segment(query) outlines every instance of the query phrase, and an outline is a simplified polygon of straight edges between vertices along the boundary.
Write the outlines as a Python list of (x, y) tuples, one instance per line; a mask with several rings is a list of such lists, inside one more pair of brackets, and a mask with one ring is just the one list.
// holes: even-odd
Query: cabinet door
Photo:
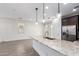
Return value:
[(67, 23), (68, 21), (68, 25), (76, 25), (77, 23), (78, 16), (77, 18), (77, 16), (73, 16), (73, 17), (68, 18)]
[(67, 19), (62, 19), (62, 25), (65, 26), (66, 26), (68, 22), (67, 23)]
[(70, 16), (72, 17), (63, 18), (62, 21), (62, 25), (65, 26), (72, 25), (76, 25), (78, 20), (78, 16)]

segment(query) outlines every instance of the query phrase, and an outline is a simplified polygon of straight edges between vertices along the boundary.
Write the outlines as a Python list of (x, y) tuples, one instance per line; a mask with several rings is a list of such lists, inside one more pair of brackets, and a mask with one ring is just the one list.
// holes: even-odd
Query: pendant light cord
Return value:
[(45, 19), (44, 15), (45, 11), (44, 10), (45, 4), (43, 2), (43, 19)]
[(38, 13), (37, 15), (38, 8), (35, 8), (36, 12), (36, 23), (38, 19), (37, 20)]
[(60, 3), (58, 3), (58, 13), (60, 13)]

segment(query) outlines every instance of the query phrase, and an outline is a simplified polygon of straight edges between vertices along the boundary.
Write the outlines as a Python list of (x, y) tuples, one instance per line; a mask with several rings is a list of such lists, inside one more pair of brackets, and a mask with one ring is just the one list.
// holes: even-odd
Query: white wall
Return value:
[(3, 41), (15, 39), (17, 36), (16, 23), (16, 21), (8, 19), (2, 18), (0, 20), (0, 41)]
[(38, 24), (36, 25), (35, 23), (31, 22), (30, 23), (28, 22), (27, 21), (26, 26), (25, 30), (26, 28), (26, 33), (29, 35), (38, 36), (43, 34), (43, 25), (42, 24)]
[[(42, 25), (41, 24), (37, 25), (33, 24), (35, 23), (25, 21), (23, 20), (19, 20), (8, 18), (0, 18), (0, 42), (5, 41), (17, 40), (24, 39), (29, 39), (30, 37), (28, 36), (33, 35), (41, 35), (42, 33)], [(18, 30), (18, 23), (24, 23), (24, 33), (19, 33)]]

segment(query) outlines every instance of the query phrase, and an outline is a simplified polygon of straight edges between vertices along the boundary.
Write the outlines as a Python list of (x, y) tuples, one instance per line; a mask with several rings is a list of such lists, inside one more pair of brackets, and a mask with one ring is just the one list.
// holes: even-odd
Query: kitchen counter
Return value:
[(41, 43), (42, 44), (46, 45), (46, 46), (59, 52), (65, 55), (70, 56), (79, 56), (79, 41), (76, 41), (72, 42), (58, 39), (52, 40), (47, 39), (42, 37), (43, 36), (33, 36), (32, 38), (37, 41)]

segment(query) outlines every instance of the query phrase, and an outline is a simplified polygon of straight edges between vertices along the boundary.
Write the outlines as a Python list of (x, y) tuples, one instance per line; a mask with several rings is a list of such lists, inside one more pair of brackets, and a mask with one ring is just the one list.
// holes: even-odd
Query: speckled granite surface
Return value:
[(35, 41), (36, 40), (47, 46), (52, 49), (54, 49), (65, 55), (70, 56), (79, 56), (79, 41), (69, 42), (71, 41), (59, 40), (60, 39), (50, 40), (46, 39), (41, 36), (34, 36), (32, 37)]

